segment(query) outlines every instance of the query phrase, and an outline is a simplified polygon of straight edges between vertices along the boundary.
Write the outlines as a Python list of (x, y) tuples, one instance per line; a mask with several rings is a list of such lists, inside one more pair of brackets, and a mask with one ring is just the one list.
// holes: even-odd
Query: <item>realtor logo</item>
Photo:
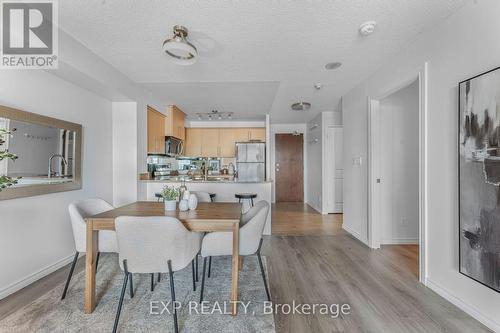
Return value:
[(30, 69), (53, 69), (57, 68), (57, 29), (57, 3), (52, 0), (46, 0), (42, 1), (36, 0), (27, 1), (21, 0), (1, 0), (1, 7), (2, 31), (1, 35), (2, 39), (1, 68)]

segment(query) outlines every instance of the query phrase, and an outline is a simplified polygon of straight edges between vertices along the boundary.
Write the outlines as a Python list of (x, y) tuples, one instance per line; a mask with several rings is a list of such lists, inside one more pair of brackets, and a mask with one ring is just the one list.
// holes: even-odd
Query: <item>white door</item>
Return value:
[(333, 127), (334, 145), (334, 168), (335, 172), (334, 177), (334, 189), (335, 193), (334, 200), (334, 209), (333, 213), (343, 213), (343, 177), (344, 179), (343, 171), (344, 173), (343, 164), (343, 128), (339, 127)]
[(327, 167), (328, 171), (327, 173), (330, 180), (330, 186), (328, 186), (326, 195), (328, 199), (328, 213), (343, 213), (343, 163), (342, 155), (343, 139), (343, 127), (329, 127), (327, 135), (327, 145), (328, 149), (327, 156), (328, 160)]

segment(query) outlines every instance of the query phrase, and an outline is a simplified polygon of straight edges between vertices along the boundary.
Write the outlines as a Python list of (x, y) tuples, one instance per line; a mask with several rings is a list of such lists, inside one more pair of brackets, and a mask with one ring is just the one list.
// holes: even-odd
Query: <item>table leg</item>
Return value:
[(239, 224), (235, 223), (233, 226), (233, 247), (232, 252), (233, 250), (232, 257), (232, 288), (231, 292), (232, 310), (232, 314), (233, 316), (237, 314), (238, 287), (238, 283), (239, 261)]
[(86, 225), (87, 225), (86, 238), (86, 268), (85, 293), (85, 299), (84, 312), (88, 314), (93, 312), (95, 308), (96, 304), (95, 296), (96, 294), (95, 277), (96, 269), (97, 247), (97, 242), (98, 232), (93, 229), (93, 220), (87, 220)]
[(243, 262), (244, 258), (243, 256), (239, 256), (239, 263), (238, 267), (239, 271), (241, 271), (243, 267)]

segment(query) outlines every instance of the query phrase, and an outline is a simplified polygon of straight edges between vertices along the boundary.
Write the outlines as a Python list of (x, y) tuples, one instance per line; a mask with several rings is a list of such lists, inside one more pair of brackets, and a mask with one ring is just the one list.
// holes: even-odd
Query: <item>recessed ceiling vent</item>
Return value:
[(297, 111), (304, 111), (308, 110), (311, 106), (311, 103), (307, 102), (298, 102), (291, 105), (291, 109)]

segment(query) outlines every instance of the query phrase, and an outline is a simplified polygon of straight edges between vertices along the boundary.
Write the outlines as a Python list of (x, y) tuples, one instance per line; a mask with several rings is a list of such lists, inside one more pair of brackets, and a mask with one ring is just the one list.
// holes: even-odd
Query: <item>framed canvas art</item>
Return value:
[(459, 97), (459, 269), (461, 273), (500, 293), (500, 67), (492, 70), (459, 83), (458, 93)]

